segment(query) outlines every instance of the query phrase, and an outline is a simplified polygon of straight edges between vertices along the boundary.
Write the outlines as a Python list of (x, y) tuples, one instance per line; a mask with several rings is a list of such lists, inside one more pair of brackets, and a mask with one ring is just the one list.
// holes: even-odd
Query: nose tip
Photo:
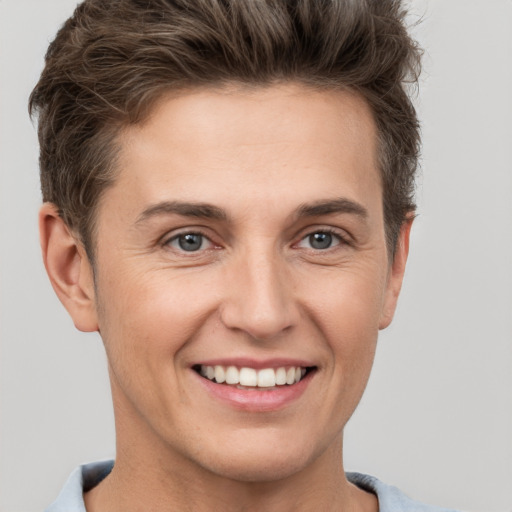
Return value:
[(272, 339), (291, 328), (292, 324), (284, 307), (277, 307), (272, 310), (262, 308), (258, 305), (247, 303), (241, 307), (237, 308), (239, 310), (236, 314), (232, 313), (235, 308), (229, 308), (228, 312), (224, 311), (224, 324), (231, 329), (243, 331), (256, 340), (267, 340)]
[(231, 280), (226, 298), (221, 309), (221, 318), (226, 327), (244, 332), (256, 340), (267, 340), (275, 338), (292, 328), (296, 324), (298, 317), (297, 307), (295, 303), (290, 282), (274, 262), (267, 260), (264, 265), (255, 266), (251, 268), (247, 265), (236, 278), (235, 281)]

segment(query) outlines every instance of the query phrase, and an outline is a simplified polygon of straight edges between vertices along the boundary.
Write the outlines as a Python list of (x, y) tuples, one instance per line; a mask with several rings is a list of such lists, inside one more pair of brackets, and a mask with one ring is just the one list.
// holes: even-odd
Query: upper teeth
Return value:
[(291, 385), (299, 382), (306, 372), (306, 369), (301, 367), (290, 367), (268, 368), (257, 370), (253, 368), (247, 367), (238, 368), (234, 366), (224, 366), (220, 365), (210, 366), (201, 365), (200, 370), (201, 375), (209, 379), (218, 383), (222, 383), (252, 387), (263, 387), (267, 388), (279, 385)]

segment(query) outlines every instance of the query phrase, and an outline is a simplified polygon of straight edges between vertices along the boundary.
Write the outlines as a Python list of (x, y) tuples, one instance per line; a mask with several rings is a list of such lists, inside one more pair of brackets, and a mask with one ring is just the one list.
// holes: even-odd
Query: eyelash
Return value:
[(316, 253), (326, 253), (331, 250), (333, 250), (340, 246), (350, 246), (351, 244), (346, 235), (341, 234), (338, 230), (331, 228), (319, 228), (308, 232), (300, 239), (299, 244), (315, 234), (325, 234), (330, 235), (334, 238), (337, 239), (338, 243), (330, 247), (323, 249), (307, 248)]
[[(162, 245), (178, 253), (187, 257), (196, 257), (203, 254), (207, 251), (218, 249), (220, 246), (215, 244), (207, 234), (199, 230), (191, 230), (180, 232), (165, 240)], [(300, 244), (308, 240), (308, 238), (316, 234), (323, 234), (332, 236), (338, 243), (322, 249), (311, 247), (302, 247), (305, 249), (316, 254), (320, 254), (324, 253), (326, 255), (340, 247), (352, 245), (347, 235), (340, 233), (340, 231), (332, 228), (325, 227), (311, 230), (304, 234), (299, 241), (292, 245), (295, 247), (300, 246)], [(188, 235), (193, 235), (201, 237), (201, 246), (196, 250), (188, 251), (180, 247), (172, 247), (172, 242), (179, 243), (179, 239)], [(210, 244), (210, 247), (202, 248), (205, 241)]]
[(162, 245), (165, 247), (170, 247), (172, 242), (178, 242), (179, 244), (179, 239), (187, 236), (188, 235), (193, 235), (202, 237), (201, 247), (205, 241), (209, 242), (213, 246), (207, 249), (192, 251), (187, 251), (182, 248), (172, 248), (177, 252), (184, 254), (188, 254), (191, 256), (196, 255), (205, 251), (206, 250), (214, 248), (216, 244), (211, 240), (209, 236), (204, 233), (200, 230), (190, 230), (175, 234), (171, 237), (165, 240)]

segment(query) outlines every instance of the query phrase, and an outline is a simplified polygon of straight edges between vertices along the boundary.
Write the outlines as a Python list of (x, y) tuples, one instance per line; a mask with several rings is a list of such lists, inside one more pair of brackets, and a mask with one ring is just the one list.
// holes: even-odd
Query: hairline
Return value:
[[(359, 88), (344, 84), (333, 84), (317, 83), (304, 77), (292, 77), (259, 82), (253, 81), (244, 81), (235, 79), (213, 81), (209, 83), (195, 84), (190, 84), (177, 87), (170, 86), (154, 92), (154, 97), (150, 99), (146, 108), (140, 118), (134, 121), (114, 122), (107, 123), (100, 131), (99, 135), (110, 132), (109, 141), (106, 145), (107, 149), (107, 165), (110, 171), (110, 181), (102, 188), (89, 212), (89, 217), (83, 225), (82, 233), (79, 227), (73, 230), (81, 242), (94, 271), (96, 260), (98, 215), (104, 195), (109, 188), (115, 185), (117, 178), (122, 170), (120, 166), (119, 157), (123, 149), (121, 142), (122, 135), (128, 128), (136, 126), (143, 127), (149, 120), (162, 103), (172, 98), (177, 98), (205, 91), (226, 92), (230, 94), (240, 92), (254, 92), (282, 85), (295, 85), (314, 92), (345, 92), (362, 100), (368, 109), (375, 129), (375, 158), (381, 191), (382, 208), (387, 250), (391, 264), (394, 257), (398, 242), (398, 233), (390, 232), (392, 228), (386, 220), (385, 210), (384, 169), (386, 165), (386, 143), (378, 126), (375, 113), (369, 100)], [(414, 214), (415, 209), (411, 208), (402, 223), (406, 222), (409, 216)]]

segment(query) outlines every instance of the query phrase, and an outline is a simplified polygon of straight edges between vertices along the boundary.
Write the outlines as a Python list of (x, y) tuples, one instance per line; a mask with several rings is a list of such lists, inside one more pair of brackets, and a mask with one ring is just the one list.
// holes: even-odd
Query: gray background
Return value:
[[(412, 19), (425, 18), (414, 32), (427, 51), (418, 107), (423, 121), (424, 153), (418, 198), (420, 206), (403, 293), (394, 325), (381, 335), (374, 372), (364, 399), (346, 430), (346, 469), (368, 472), (398, 486), (417, 499), (441, 505), (477, 511), (512, 511), (512, 99), (512, 2), (508, 0), (419, 0), (411, 2)], [(41, 69), (44, 51), (59, 26), (72, 11), (75, 0), (0, 0), (0, 130), (1, 285), (0, 506), (1, 512), (39, 512), (54, 499), (70, 471), (81, 462), (113, 456), (114, 432), (105, 362), (99, 336), (78, 333), (53, 294), (40, 261), (36, 221), (39, 202), (36, 134), (26, 114), (27, 97)]]

